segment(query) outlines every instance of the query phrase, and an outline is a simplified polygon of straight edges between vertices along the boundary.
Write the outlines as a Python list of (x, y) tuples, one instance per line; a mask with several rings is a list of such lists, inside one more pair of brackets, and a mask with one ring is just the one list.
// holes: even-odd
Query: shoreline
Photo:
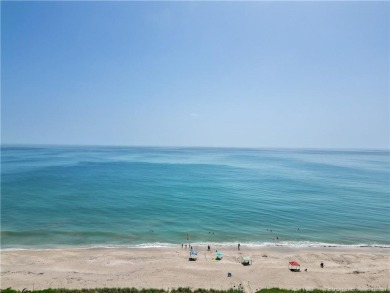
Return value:
[[(317, 248), (354, 249), (364, 248), (375, 249), (390, 249), (390, 244), (342, 244), (318, 242), (298, 241), (294, 241), (290, 242), (241, 242), (242, 246), (248, 249), (275, 249), (279, 248), (305, 249)], [(105, 244), (83, 245), (65, 245), (61, 246), (51, 245), (47, 246), (13, 247), (0, 248), (0, 252), (5, 251), (15, 251), (30, 250), (34, 251), (49, 250), (61, 250), (84, 249), (151, 249), (155, 248), (160, 249), (172, 249), (181, 248), (181, 243), (164, 243), (156, 242), (154, 243), (147, 243), (127, 245), (115, 244)], [(195, 247), (202, 248), (207, 247), (208, 245), (225, 249), (233, 249), (237, 247), (238, 242), (197, 242), (191, 243), (183, 242), (183, 245), (191, 245)]]
[[(224, 289), (236, 288), (243, 283), (253, 292), (258, 289), (276, 287), (290, 289), (387, 289), (390, 285), (389, 271), (390, 253), (389, 248), (367, 247), (307, 247), (303, 248), (293, 247), (251, 247), (241, 244), (241, 250), (231, 246), (211, 247), (212, 252), (207, 251), (207, 247), (192, 247), (198, 251), (198, 260), (188, 261), (189, 250), (181, 249), (181, 245), (176, 247), (124, 248), (81, 248), (34, 250), (1, 250), (1, 288), (27, 289), (64, 288), (71, 289), (109, 287), (159, 288), (165, 289), (182, 287), (212, 289)], [(290, 272), (287, 263), (292, 260), (300, 262), (302, 272)], [(239, 263), (239, 257), (250, 256), (253, 262), (252, 266), (244, 266)], [(216, 249), (224, 254), (221, 261), (214, 261)], [(321, 262), (325, 264), (324, 268), (319, 267)], [(232, 276), (228, 277), (229, 272)]]
[[(254, 246), (241, 243), (241, 248), (245, 248), (245, 251), (255, 251), (259, 250), (270, 251), (321, 251), (325, 249), (333, 251), (346, 252), (368, 251), (378, 253), (390, 253), (390, 246), (380, 245), (375, 246), (361, 245), (343, 245), (303, 246), (276, 245)], [(189, 246), (186, 248), (181, 248), (181, 244), (171, 244), (167, 245), (131, 245), (125, 246), (118, 245), (118, 246), (112, 245), (102, 246), (98, 245), (94, 246), (66, 246), (50, 247), (2, 248), (0, 246), (0, 253), (24, 251), (61, 251), (96, 250), (147, 250), (155, 251), (163, 250), (175, 250), (190, 251)], [(237, 244), (233, 245), (219, 244), (211, 243), (209, 247), (220, 249), (231, 251), (237, 250)], [(207, 250), (207, 244), (199, 244), (195, 243), (191, 244), (194, 250)]]

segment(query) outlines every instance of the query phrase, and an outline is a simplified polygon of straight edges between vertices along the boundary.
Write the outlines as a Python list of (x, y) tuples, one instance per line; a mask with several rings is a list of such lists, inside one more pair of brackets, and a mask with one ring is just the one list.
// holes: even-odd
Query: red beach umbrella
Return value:
[(289, 269), (294, 272), (300, 272), (300, 264), (298, 262), (294, 261), (290, 261), (289, 264)]

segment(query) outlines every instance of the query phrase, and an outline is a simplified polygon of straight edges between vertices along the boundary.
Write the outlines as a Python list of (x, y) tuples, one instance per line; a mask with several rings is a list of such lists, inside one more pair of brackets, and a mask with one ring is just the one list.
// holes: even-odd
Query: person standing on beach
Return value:
[(208, 251), (210, 251), (210, 245), (208, 245)]
[(238, 245), (238, 250), (240, 250), (240, 242)]

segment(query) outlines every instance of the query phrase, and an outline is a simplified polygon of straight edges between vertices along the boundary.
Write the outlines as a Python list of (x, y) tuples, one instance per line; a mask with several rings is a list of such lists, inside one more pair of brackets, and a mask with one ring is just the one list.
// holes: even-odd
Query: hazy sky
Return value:
[(347, 148), (389, 148), (389, 2), (106, 2), (7, 2), (1, 1), (2, 99), (2, 143), (185, 146)]

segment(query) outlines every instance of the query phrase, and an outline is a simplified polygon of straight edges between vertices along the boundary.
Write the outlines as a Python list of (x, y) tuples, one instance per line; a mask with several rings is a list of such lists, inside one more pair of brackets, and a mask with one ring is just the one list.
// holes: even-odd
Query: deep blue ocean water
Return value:
[(227, 244), (308, 246), (335, 245), (366, 245), (390, 247), (390, 164), (388, 151), (289, 150), (265, 149), (122, 147), (121, 147), (2, 146), (1, 169), (1, 249), (71, 247), (100, 247), (169, 246), (183, 243), (200, 244)]

